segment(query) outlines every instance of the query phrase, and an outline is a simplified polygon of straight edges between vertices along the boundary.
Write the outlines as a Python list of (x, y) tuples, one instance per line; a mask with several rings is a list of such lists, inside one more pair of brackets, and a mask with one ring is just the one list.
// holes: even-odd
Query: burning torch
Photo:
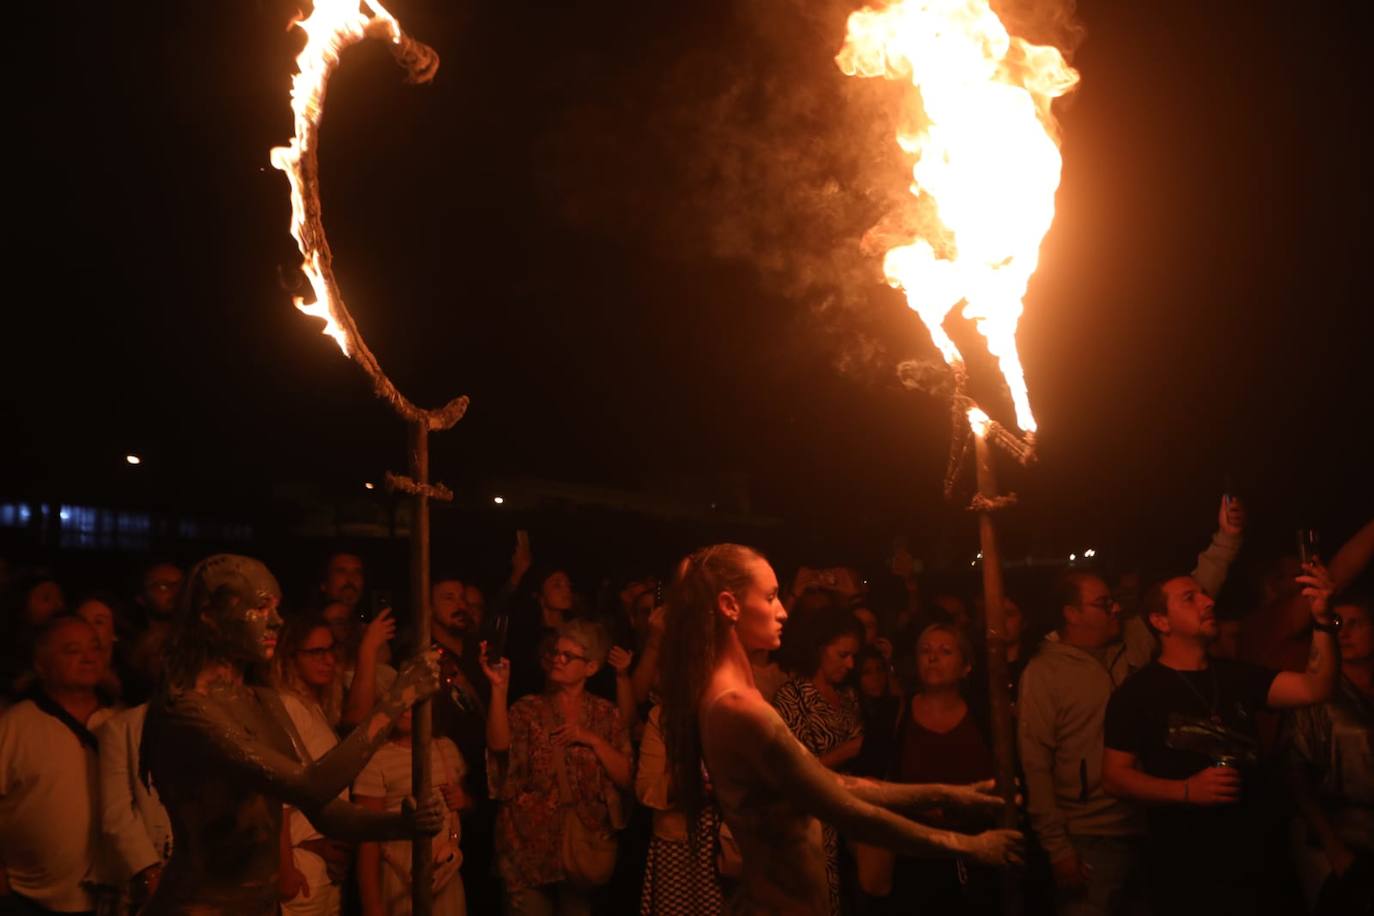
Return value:
[[(366, 371), (375, 392), (410, 426), (410, 476), (386, 474), (387, 487), (411, 495), (414, 509), (411, 531), (411, 584), (417, 649), (424, 652), (430, 645), (430, 608), (429, 499), (452, 500), (451, 490), (429, 480), (428, 434), (453, 427), (465, 414), (469, 399), (463, 395), (434, 410), (417, 407), (397, 390), (367, 346), (346, 306), (332, 270), (332, 257), (322, 221), (317, 150), (328, 81), (345, 49), (368, 38), (385, 42), (412, 84), (430, 81), (438, 68), (438, 56), (432, 49), (405, 34), (397, 21), (377, 0), (315, 0), (310, 15), (293, 23), (306, 35), (305, 46), (297, 57), (290, 95), (295, 130), (289, 145), (271, 150), (270, 163), (288, 176), (292, 206), (291, 231), (303, 259), (301, 267), (314, 293), (313, 303), (298, 297), (293, 302), (305, 314), (324, 320), (323, 332)], [(413, 715), (412, 795), (423, 800), (433, 791), (430, 753), (432, 729), (431, 703), (427, 700), (416, 705)], [(427, 916), (432, 910), (431, 886), (433, 870), (431, 837), (416, 838), (412, 853), (412, 908), (416, 916)]]
[[(1075, 87), (1079, 77), (1056, 47), (1036, 45), (1012, 35), (986, 0), (899, 0), (884, 6), (857, 11), (848, 18), (846, 40), (835, 61), (848, 76), (879, 77), (908, 84), (895, 141), (911, 159), (908, 205), (924, 217), (918, 224), (934, 228), (885, 252), (883, 267), (888, 284), (904, 292), (908, 306), (919, 316), (954, 377), (951, 450), (945, 488), (950, 497), (972, 441), (978, 486), (971, 508), (979, 513), (994, 748), (1004, 809), (1002, 826), (1016, 825), (1013, 736), (1006, 657), (1004, 593), (994, 514), (1015, 500), (997, 492), (991, 445), (995, 444), (1024, 465), (1035, 460), (1035, 423), (1015, 339), (1028, 282), (1038, 265), (1040, 243), (1051, 225), (1062, 166), (1051, 102)], [(963, 355), (942, 325), (960, 304), (962, 316), (973, 322), (1004, 377), (1019, 433), (991, 419), (967, 394), (967, 370)]]

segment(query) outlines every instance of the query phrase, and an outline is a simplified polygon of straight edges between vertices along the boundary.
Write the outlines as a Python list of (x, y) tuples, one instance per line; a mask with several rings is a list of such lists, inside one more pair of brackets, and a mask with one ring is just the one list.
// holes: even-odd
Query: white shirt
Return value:
[[(284, 690), (280, 692), (284, 706), (309, 754), (307, 762), (320, 759), (338, 744), (338, 738), (319, 705), (305, 700), (293, 692)], [(302, 812), (288, 805), (285, 809), (289, 821), (290, 837), (295, 867), (304, 875), (312, 889), (330, 884), (325, 863), (320, 856), (298, 847), (304, 842), (324, 837)], [(347, 800), (346, 790), (338, 797)]]
[[(95, 750), (83, 744), (66, 724), (40, 709), (32, 700), (23, 700), (0, 716), (0, 858), (4, 863), (11, 888), (45, 908), (61, 911), (92, 910), (93, 900), (81, 883), (91, 877), (98, 832), (98, 764)], [(87, 723), (92, 728), (108, 717), (108, 712), (100, 709)]]

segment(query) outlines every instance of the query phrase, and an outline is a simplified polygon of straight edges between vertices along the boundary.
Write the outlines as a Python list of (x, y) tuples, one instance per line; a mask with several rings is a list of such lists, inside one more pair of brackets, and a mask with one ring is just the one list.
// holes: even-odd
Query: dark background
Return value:
[[(797, 552), (878, 555), (896, 532), (950, 531), (973, 546), (974, 525), (940, 494), (949, 433), (944, 402), (898, 383), (897, 363), (934, 357), (928, 337), (856, 242), (903, 184), (882, 114), (890, 86), (843, 77), (833, 63), (852, 3), (558, 3), (395, 0), (389, 8), (444, 61), (433, 86), (409, 88), (375, 42), (350, 52), (331, 84), (321, 150), (325, 217), (345, 298), (382, 363), (412, 400), (432, 405), (466, 392), (473, 406), (457, 429), (433, 437), (433, 470), (470, 508), (489, 503), (490, 480), (521, 475), (630, 490), (677, 475), (745, 480), (750, 512), (782, 520), (767, 536)], [(1005, 522), (1014, 553), (1054, 553), (1092, 543), (1120, 552), (1196, 551), (1212, 527), (1224, 473), (1249, 502), (1257, 544), (1277, 550), (1300, 522), (1318, 524), (1337, 542), (1374, 506), (1365, 438), (1370, 390), (1369, 147), (1361, 128), (1371, 109), (1363, 27), (1341, 3), (1081, 2), (1074, 60), (1084, 82), (1059, 109), (1065, 165), (1058, 213), (1027, 301), (1019, 343), (1040, 425), (1041, 461), (1032, 473), (1004, 469), (1023, 504)], [(348, 494), (403, 462), (403, 430), (354, 366), (288, 300), (296, 265), (285, 178), (268, 165), (268, 149), (289, 139), (288, 84), (300, 33), (287, 33), (290, 2), (172, 2), (38, 5), (12, 89), (10, 262), (1, 497), (79, 500), (270, 521), (283, 480)], [(1030, 34), (1069, 35), (1053, 15), (1016, 3)], [(717, 532), (662, 526), (662, 544)], [(539, 520), (502, 521), (484, 509), (489, 529)]]

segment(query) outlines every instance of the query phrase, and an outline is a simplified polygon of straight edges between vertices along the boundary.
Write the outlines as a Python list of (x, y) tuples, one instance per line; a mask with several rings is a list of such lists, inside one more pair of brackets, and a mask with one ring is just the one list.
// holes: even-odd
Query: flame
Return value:
[(303, 160), (318, 138), (318, 129), (323, 113), (326, 85), (343, 49), (365, 37), (376, 37), (399, 45), (403, 35), (395, 18), (375, 0), (315, 0), (310, 16), (292, 23), (308, 36), (304, 47), (296, 58), (297, 70), (293, 77), (290, 95), (294, 121), (294, 135), (289, 145), (270, 150), (271, 165), (285, 173), (290, 184), (292, 209), (291, 232), (303, 256), (302, 268), (314, 292), (314, 303), (307, 303), (303, 297), (293, 297), (293, 304), (304, 314), (324, 320), (323, 333), (333, 338), (345, 355), (351, 355), (352, 340), (341, 318), (341, 307), (324, 276), (328, 249), (322, 234), (311, 231), (307, 208), (308, 198)]
[(986, 437), (990, 429), (992, 421), (988, 415), (979, 408), (975, 406), (968, 409), (967, 415), (970, 426), (974, 434), (981, 439)]
[(846, 43), (835, 60), (846, 75), (909, 80), (915, 91), (906, 94), (904, 122), (924, 125), (914, 132), (898, 131), (897, 144), (914, 158), (911, 194), (936, 211), (940, 231), (887, 251), (883, 268), (890, 284), (903, 290), (910, 308), (918, 314), (948, 365), (963, 363), (963, 355), (941, 326), (951, 309), (963, 302), (963, 316), (974, 321), (1007, 382), (1019, 426), (1028, 433), (1036, 429), (1015, 338), (1027, 285), (1038, 264), (1040, 243), (1051, 224), (1062, 165), (1050, 105), (1077, 84), (1078, 76), (1056, 48), (1034, 45), (1010, 35), (986, 0), (900, 0), (880, 9), (866, 8), (849, 16)]

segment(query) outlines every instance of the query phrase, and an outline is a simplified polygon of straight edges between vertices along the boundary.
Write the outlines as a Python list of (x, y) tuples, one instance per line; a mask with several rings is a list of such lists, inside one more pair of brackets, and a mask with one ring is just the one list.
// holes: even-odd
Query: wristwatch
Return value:
[(1329, 623), (1322, 623), (1314, 617), (1312, 625), (1314, 630), (1330, 633), (1334, 635), (1338, 634), (1343, 625), (1343, 621), (1339, 614), (1332, 613)]

